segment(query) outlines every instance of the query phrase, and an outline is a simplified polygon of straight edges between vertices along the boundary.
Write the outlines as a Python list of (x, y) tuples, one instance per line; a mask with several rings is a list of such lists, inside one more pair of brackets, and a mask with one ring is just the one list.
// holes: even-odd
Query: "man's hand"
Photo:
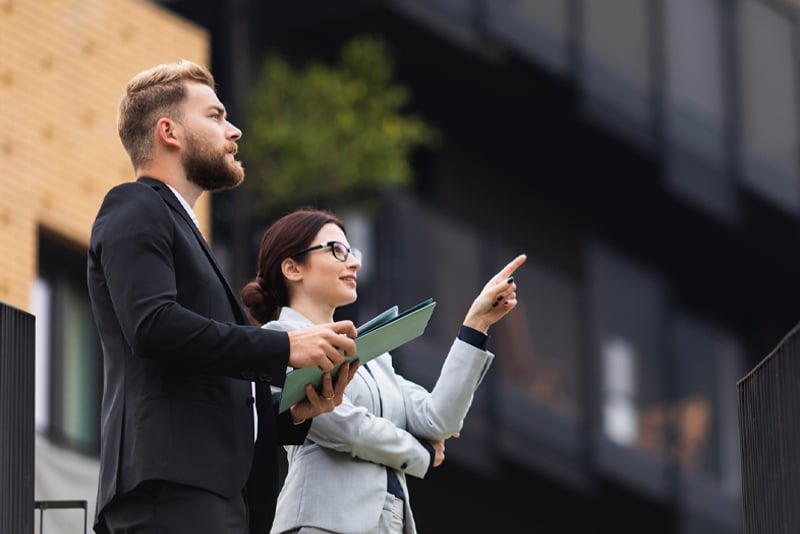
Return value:
[(354, 377), (360, 363), (359, 359), (352, 362), (344, 362), (340, 368), (338, 373), (335, 387), (333, 386), (330, 371), (323, 374), (321, 391), (317, 392), (311, 384), (307, 384), (305, 388), (307, 398), (289, 407), (294, 422), (298, 423), (306, 419), (331, 411), (342, 402), (345, 388)]
[(353, 322), (348, 320), (314, 326), (294, 331), (288, 332), (290, 347), (289, 366), (296, 368), (317, 366), (323, 371), (329, 371), (336, 365), (342, 362), (344, 358), (355, 355), (356, 350), (354, 338), (358, 335)]

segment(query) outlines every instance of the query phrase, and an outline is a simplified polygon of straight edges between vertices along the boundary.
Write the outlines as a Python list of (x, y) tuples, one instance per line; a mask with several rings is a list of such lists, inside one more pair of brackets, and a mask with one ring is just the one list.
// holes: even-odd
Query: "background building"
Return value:
[[(530, 257), (518, 275), (521, 307), (492, 331), (491, 345), (499, 357), (478, 394), (460, 439), (448, 441), (446, 463), (410, 488), (423, 532), (537, 531), (542, 532), (602, 531), (694, 534), (741, 533), (741, 486), (735, 383), (797, 323), (800, 253), (794, 243), (799, 221), (797, 13), (792, 3), (773, 0), (372, 0), (342, 2), (267, 0), (164, 0), (157, 3), (48, 0), (40, 6), (11, 1), (0, 6), (0, 28), (7, 60), (0, 65), (0, 102), (7, 111), (0, 145), (3, 187), (0, 212), (0, 300), (35, 312), (41, 329), (37, 419), (42, 439), (37, 450), (37, 498), (95, 498), (77, 487), (46, 494), (41, 473), (82, 473), (88, 486), (94, 477), (101, 370), (83, 285), (84, 254), (91, 219), (107, 186), (131, 177), (113, 125), (116, 98), (131, 74), (156, 62), (208, 58), (234, 123), (247, 129), (246, 92), (263, 54), (276, 50), (296, 61), (331, 58), (355, 34), (378, 34), (393, 46), (399, 78), (413, 90), (413, 106), (444, 133), (442, 149), (420, 154), (415, 164), (420, 178), (413, 191), (385, 195), (379, 214), (354, 219), (350, 238), (368, 253), (358, 307), (345, 312), (354, 318), (367, 317), (396, 303), (402, 308), (432, 295), (439, 303), (425, 336), (395, 353), (400, 372), (430, 386), (471, 298), (489, 275), (519, 251)], [(238, 191), (216, 195), (204, 226), (235, 287), (251, 276), (257, 237), (268, 222), (243, 218)]]
[[(396, 358), (403, 373), (430, 385), (472, 293), (496, 267), (517, 252), (526, 251), (530, 258), (520, 274), (520, 312), (492, 332), (498, 361), (478, 397), (461, 438), (448, 444), (448, 462), (412, 487), (419, 522), (432, 532), (483, 532), (491, 530), (566, 532), (607, 528), (618, 532), (741, 533), (741, 494), (735, 382), (773, 348), (800, 317), (796, 299), (800, 258), (794, 243), (799, 213), (796, 6), (777, 0), (432, 0), (328, 2), (175, 1), (163, 4), (209, 28), (215, 72), (228, 81), (229, 98), (243, 95), (263, 54), (275, 50), (297, 61), (333, 57), (343, 42), (362, 33), (378, 34), (394, 47), (398, 77), (412, 88), (414, 107), (444, 132), (444, 147), (418, 156), (419, 183), (410, 195), (387, 195), (381, 214), (368, 223), (371, 275), (358, 303), (364, 313), (433, 296), (439, 303), (426, 335)], [(217, 247), (231, 259), (230, 274), (243, 282), (254, 262), (242, 264), (259, 232), (231, 216), (237, 201), (233, 194), (215, 203), (214, 227), (232, 238), (217, 240)], [(246, 127), (247, 115), (234, 118)]]

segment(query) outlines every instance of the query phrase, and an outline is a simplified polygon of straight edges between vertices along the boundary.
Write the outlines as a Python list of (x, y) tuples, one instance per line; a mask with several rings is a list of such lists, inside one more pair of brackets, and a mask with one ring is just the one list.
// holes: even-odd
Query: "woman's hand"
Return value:
[(509, 263), (505, 267), (489, 280), (480, 293), (473, 302), (464, 320), (464, 325), (484, 333), (488, 331), (489, 327), (503, 317), (517, 305), (516, 294), (516, 285), (513, 274), (526, 260), (526, 254), (521, 254)]
[[(435, 455), (432, 467), (436, 467), (440, 466), (443, 462), (445, 458), (445, 444), (446, 438), (441, 440), (427, 440), (429, 444), (433, 447)], [(451, 438), (458, 438), (461, 434), (456, 433), (451, 436)]]
[(342, 402), (345, 389), (354, 376), (361, 361), (357, 359), (352, 362), (345, 362), (341, 365), (334, 388), (330, 372), (323, 373), (321, 392), (316, 391), (312, 384), (307, 384), (305, 388), (307, 398), (289, 407), (294, 422), (298, 424), (307, 419), (331, 411)]

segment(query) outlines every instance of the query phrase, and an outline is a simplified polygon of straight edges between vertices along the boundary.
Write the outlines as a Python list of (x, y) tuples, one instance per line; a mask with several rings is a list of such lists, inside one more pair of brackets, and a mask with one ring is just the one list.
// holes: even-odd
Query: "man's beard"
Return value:
[(226, 143), (222, 150), (214, 150), (206, 143), (200, 142), (196, 136), (190, 134), (188, 138), (189, 148), (184, 158), (183, 163), (187, 178), (191, 182), (196, 184), (206, 191), (214, 192), (236, 187), (241, 184), (244, 178), (244, 170), (240, 162), (228, 157), (228, 154), (236, 154), (237, 148), (235, 143)]

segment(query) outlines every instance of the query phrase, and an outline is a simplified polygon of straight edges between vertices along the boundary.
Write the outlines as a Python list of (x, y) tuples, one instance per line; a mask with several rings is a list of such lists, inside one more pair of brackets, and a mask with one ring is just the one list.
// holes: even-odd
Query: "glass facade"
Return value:
[[(574, 472), (578, 460), (593, 449), (599, 470), (656, 497), (665, 498), (674, 490), (673, 472), (687, 484), (718, 494), (735, 503), (740, 496), (740, 482), (735, 381), (745, 371), (741, 343), (732, 332), (670, 297), (670, 275), (597, 241), (586, 247), (585, 276), (582, 281), (549, 266), (546, 258), (531, 256), (519, 271), (518, 309), (491, 329), (490, 346), (498, 356), (466, 422), (480, 431), (496, 453), (510, 455), (538, 470), (554, 470), (579, 484), (588, 475)], [(392, 247), (379, 251), (378, 263), (392, 266), (393, 284), (378, 281), (378, 286), (398, 288), (380, 296), (384, 307), (395, 301), (402, 307), (433, 295), (438, 307), (422, 340), (397, 350), (395, 362), (401, 373), (430, 387), (434, 384), (444, 357), (471, 300), (492, 273), (519, 252), (510, 243), (487, 238), (429, 208), (410, 201), (395, 204), (390, 210), (391, 230), (384, 228), (377, 233), (393, 236)], [(539, 446), (560, 451), (543, 462)], [(585, 441), (587, 431), (594, 439)]]

